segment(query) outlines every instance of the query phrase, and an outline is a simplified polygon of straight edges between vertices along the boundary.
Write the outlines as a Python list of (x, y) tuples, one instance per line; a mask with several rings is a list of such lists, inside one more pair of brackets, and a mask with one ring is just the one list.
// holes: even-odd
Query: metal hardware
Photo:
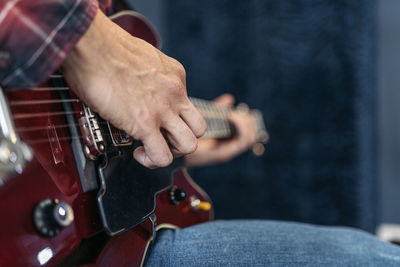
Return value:
[(33, 155), (32, 151), (25, 143), (21, 141), (15, 130), (10, 110), (8, 105), (2, 88), (0, 86), (0, 186), (9, 178), (15, 173), (22, 173), (23, 170), (27, 162), (28, 162), (32, 159)]
[(73, 209), (68, 203), (57, 200), (59, 199), (54, 199), (46, 198), (39, 202), (35, 207), (32, 214), (33, 218), (33, 224), (38, 233), (45, 237), (53, 237), (59, 234), (64, 228), (69, 226), (73, 223), (74, 219)]
[(179, 188), (175, 186), (171, 188), (169, 192), (169, 197), (170, 201), (173, 205), (177, 205), (182, 201), (183, 201), (187, 198), (187, 194), (185, 190), (183, 188)]
[(157, 235), (157, 229), (156, 231), (157, 223), (157, 218), (154, 212), (153, 214), (149, 216), (150, 222), (151, 220), (152, 228), (152, 237), (151, 241), (153, 242), (156, 239)]
[(133, 138), (125, 132), (122, 130), (118, 129), (113, 126), (108, 122), (107, 121), (108, 126), (111, 136), (112, 141), (114, 146), (127, 146), (132, 145), (133, 141)]
[[(78, 121), (79, 117), (85, 115), (83, 109), (75, 109), (74, 105), (75, 107), (81, 107), (81, 103), (73, 103), (65, 101), (62, 104), (63, 108), (66, 113), (65, 118), (69, 126), (69, 130), (71, 137), (71, 146), (80, 180), (81, 187), (83, 192), (89, 192), (98, 189), (97, 177), (96, 172), (96, 165), (94, 161), (89, 159), (85, 154), (83, 148), (85, 144), (79, 136), (84, 135), (80, 130), (80, 126)], [(61, 79), (55, 79), (57, 80), (52, 80), (50, 84), (55, 87), (65, 87), (66, 83)], [(70, 99), (71, 97), (69, 90), (63, 90), (58, 92), (61, 99)], [(52, 77), (63, 77), (60, 75), (52, 75)], [(75, 116), (77, 110), (78, 112), (78, 116)]]
[(212, 207), (211, 203), (206, 201), (202, 201), (199, 199), (193, 196), (191, 196), (190, 199), (190, 206), (191, 206), (193, 210), (197, 211), (198, 210), (205, 211), (209, 211), (213, 208)]
[(105, 153), (105, 145), (96, 115), (91, 111), (92, 110), (83, 103), (83, 110), (80, 114), (79, 123), (83, 137), (83, 141), (85, 144), (85, 153), (88, 158), (93, 160), (97, 158), (101, 154)]
[(47, 127), (47, 133), (54, 161), (54, 162), (56, 165), (60, 164), (64, 162), (64, 157), (62, 148), (60, 143), (59, 140), (55, 126), (53, 124), (49, 124)]
[(66, 227), (70, 225), (71, 225), (74, 220), (74, 216), (72, 207), (67, 203), (65, 202), (57, 202), (59, 201), (55, 202), (58, 203), (54, 206), (53, 213), (53, 217), (56, 222), (62, 227)]

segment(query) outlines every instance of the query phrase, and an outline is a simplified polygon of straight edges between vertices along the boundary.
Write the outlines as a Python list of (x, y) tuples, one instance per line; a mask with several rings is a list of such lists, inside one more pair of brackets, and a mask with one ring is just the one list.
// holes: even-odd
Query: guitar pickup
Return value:
[(124, 131), (116, 128), (117, 127), (112, 126), (109, 122), (107, 122), (111, 137), (112, 141), (114, 146), (127, 146), (132, 145), (133, 141), (133, 138)]

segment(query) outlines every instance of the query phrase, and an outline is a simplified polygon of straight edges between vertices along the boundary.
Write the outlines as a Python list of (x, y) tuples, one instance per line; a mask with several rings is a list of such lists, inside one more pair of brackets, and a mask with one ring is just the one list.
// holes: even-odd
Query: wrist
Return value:
[(91, 24), (85, 33), (76, 44), (72, 50), (68, 53), (64, 61), (61, 65), (62, 69), (67, 69), (71, 67), (79, 67), (88, 66), (89, 62), (96, 58), (96, 54), (102, 53), (100, 51), (102, 44), (102, 37), (106, 36), (104, 30), (106, 29), (104, 26), (107, 22), (108, 19), (99, 8), (96, 13), (96, 14)]

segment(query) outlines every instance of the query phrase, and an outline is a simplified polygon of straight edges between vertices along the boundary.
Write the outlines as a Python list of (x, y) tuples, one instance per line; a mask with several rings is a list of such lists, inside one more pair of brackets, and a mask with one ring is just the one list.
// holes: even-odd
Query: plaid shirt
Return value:
[(111, 7), (111, 0), (0, 0), (0, 85), (9, 88), (29, 88), (37, 85), (45, 80), (53, 72), (59, 67), (66, 55), (74, 46), (90, 25), (99, 7), (104, 11)]

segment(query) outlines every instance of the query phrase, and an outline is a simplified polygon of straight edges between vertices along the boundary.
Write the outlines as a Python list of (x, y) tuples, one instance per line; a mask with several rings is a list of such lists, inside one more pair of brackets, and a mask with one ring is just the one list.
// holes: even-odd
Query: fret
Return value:
[(205, 137), (220, 138), (227, 138), (232, 137), (234, 133), (233, 128), (228, 119), (229, 114), (234, 110), (232, 109), (218, 106), (210, 101), (203, 100), (196, 98), (190, 98), (191, 101), (200, 112), (206, 121), (207, 127), (206, 133), (204, 135)]
[(242, 105), (237, 108), (230, 108), (222, 107), (218, 106), (211, 101), (204, 100), (196, 98), (190, 97), (191, 101), (194, 105), (200, 112), (204, 118), (208, 127), (204, 136), (212, 138), (229, 138), (235, 135), (235, 130), (233, 126), (229, 121), (229, 114), (234, 111), (243, 112), (250, 112), (254, 120), (258, 137), (259, 142), (265, 143), (268, 139), (268, 134), (266, 130), (261, 112), (257, 110), (249, 110), (247, 106)]

